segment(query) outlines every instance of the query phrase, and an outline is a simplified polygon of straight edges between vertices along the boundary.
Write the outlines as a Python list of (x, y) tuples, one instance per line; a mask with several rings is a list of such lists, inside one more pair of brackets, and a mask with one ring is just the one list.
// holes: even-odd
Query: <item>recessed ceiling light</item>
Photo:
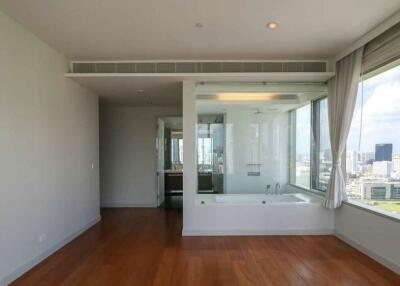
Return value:
[(136, 91), (139, 95), (140, 94), (144, 93), (144, 90), (143, 89), (139, 89)]
[(203, 24), (200, 22), (199, 22), (195, 24), (195, 27), (198, 28), (203, 28)]
[(268, 26), (266, 27), (270, 29), (274, 29), (278, 28), (278, 23), (274, 21), (269, 21), (271, 22), (268, 22), (266, 26)]

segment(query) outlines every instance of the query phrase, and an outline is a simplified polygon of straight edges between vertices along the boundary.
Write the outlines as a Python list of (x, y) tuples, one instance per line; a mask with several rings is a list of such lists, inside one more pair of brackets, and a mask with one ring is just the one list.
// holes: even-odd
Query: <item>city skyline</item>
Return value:
[[(400, 153), (400, 138), (394, 130), (400, 130), (400, 66), (399, 66), (382, 73), (377, 76), (367, 79), (360, 83), (357, 98), (352, 124), (349, 133), (346, 147), (346, 151), (375, 152), (375, 145), (388, 143), (393, 144), (393, 154)], [(326, 127), (321, 129), (320, 140), (321, 150), (325, 150), (330, 149), (329, 129), (328, 120), (328, 105), (321, 105), (321, 113), (326, 115), (321, 117), (321, 126)], [(310, 114), (311, 110), (309, 105), (302, 108), (298, 109), (296, 123), (299, 130), (305, 130), (310, 128), (310, 124), (311, 118)], [(297, 146), (298, 154), (301, 155), (309, 156), (310, 152), (310, 147), (309, 136), (298, 136)], [(360, 141), (360, 126), (362, 131), (361, 134), (361, 144)]]
[[(396, 131), (400, 130), (400, 66), (389, 70), (367, 79), (360, 83), (352, 122), (346, 144), (346, 192), (349, 198), (385, 212), (400, 213), (399, 205), (400, 195), (400, 137)], [(329, 180), (332, 163), (330, 144), (328, 109), (327, 99), (322, 99), (319, 103), (319, 118), (311, 118), (311, 104), (296, 110), (296, 171), (295, 184), (305, 187), (325, 191)], [(317, 122), (319, 129), (317, 134), (320, 138), (314, 138), (311, 143), (312, 132), (311, 121)], [(317, 160), (311, 156), (312, 149), (319, 152)], [(316, 161), (318, 165), (313, 170)]]

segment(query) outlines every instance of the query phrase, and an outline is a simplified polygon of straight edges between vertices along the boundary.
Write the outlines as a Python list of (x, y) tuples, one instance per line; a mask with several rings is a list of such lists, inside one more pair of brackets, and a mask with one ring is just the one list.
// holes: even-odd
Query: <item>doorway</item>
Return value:
[(162, 117), (158, 118), (157, 127), (158, 125), (157, 139), (157, 159), (158, 163), (157, 174), (157, 183), (158, 187), (157, 196), (158, 207), (173, 208), (182, 209), (183, 193), (183, 134), (182, 117)]

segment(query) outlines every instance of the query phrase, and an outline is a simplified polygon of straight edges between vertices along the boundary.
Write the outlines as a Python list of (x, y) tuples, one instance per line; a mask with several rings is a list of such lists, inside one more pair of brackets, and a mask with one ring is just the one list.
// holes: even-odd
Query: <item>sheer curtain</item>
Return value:
[(333, 209), (340, 207), (343, 201), (347, 200), (345, 189), (346, 187), (344, 175), (342, 169), (341, 160), (345, 147), (352, 119), (357, 96), (357, 90), (360, 78), (363, 53), (363, 46), (336, 63), (336, 76), (328, 82), (328, 105), (329, 121), (330, 137), (333, 163), (326, 194), (323, 204), (326, 208)]

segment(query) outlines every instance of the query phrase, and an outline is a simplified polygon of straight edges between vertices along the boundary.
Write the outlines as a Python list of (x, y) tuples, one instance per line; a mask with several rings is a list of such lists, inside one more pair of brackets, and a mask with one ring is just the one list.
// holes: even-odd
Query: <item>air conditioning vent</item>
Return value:
[(310, 62), (270, 62), (266, 61), (256, 62), (231, 62), (233, 61), (226, 62), (220, 61), (222, 62), (85, 62), (79, 61), (81, 62), (72, 62), (72, 73), (249, 73), (272, 72), (326, 72), (326, 62), (318, 62), (314, 61)]

